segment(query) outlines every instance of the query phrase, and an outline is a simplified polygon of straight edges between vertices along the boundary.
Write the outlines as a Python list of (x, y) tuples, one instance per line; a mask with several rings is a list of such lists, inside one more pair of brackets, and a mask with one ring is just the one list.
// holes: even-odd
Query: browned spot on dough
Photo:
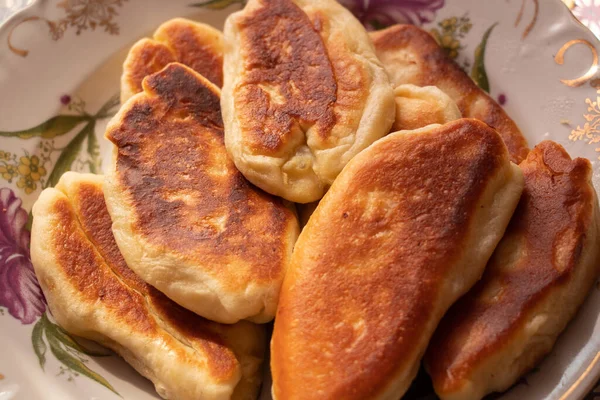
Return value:
[[(360, 160), (360, 167), (349, 164), (340, 177), (346, 186), (334, 186), (322, 201), (302, 234), (294, 252), (291, 270), (296, 270), (293, 279), (286, 279), (281, 296), (272, 343), (272, 366), (282, 392), (276, 394), (281, 398), (326, 399), (360, 399), (377, 397), (386, 386), (406, 354), (412, 353), (416, 343), (421, 342), (425, 324), (431, 317), (441, 285), (445, 284), (451, 265), (463, 250), (472, 224), (472, 217), (490, 180), (506, 165), (508, 156), (500, 137), (488, 126), (476, 120), (459, 120), (440, 127), (425, 135), (399, 135), (390, 140), (373, 144)], [(298, 396), (297, 387), (311, 387), (307, 395)]]
[(115, 241), (112, 231), (112, 222), (105, 203), (102, 187), (92, 183), (84, 183), (78, 185), (75, 197), (70, 199), (74, 207), (82, 228), (88, 238), (96, 248), (107, 264), (122, 280), (127, 286), (139, 292), (143, 295), (147, 294), (150, 286), (141, 279), (127, 266)]
[(313, 127), (321, 138), (327, 139), (336, 119), (333, 108), (336, 101), (337, 82), (325, 46), (319, 34), (322, 24), (317, 17), (314, 25), (304, 12), (290, 0), (263, 0), (260, 7), (240, 19), (241, 49), (245, 57), (245, 75), (234, 91), (236, 111), (242, 128), (246, 130), (244, 137), (250, 147), (276, 154), (284, 149), (288, 143), (309, 127)]
[[(106, 279), (119, 286), (125, 291), (137, 294), (132, 294), (137, 301), (133, 305), (140, 309), (139, 313), (144, 314), (147, 319), (148, 325), (154, 325), (153, 313), (177, 330), (194, 346), (198, 347), (208, 355), (207, 367), (215, 378), (228, 379), (237, 367), (237, 360), (235, 356), (219, 336), (219, 331), (227, 329), (227, 325), (222, 325), (205, 319), (179, 306), (153, 287), (145, 283), (128, 267), (123, 258), (114, 239), (111, 228), (112, 222), (105, 203), (102, 186), (91, 183), (83, 183), (78, 186), (75, 199), (70, 199), (75, 205), (75, 210), (82, 228), (87, 238), (91, 242), (108, 266), (121, 280), (120, 283), (114, 276), (106, 275)], [(132, 303), (123, 303), (119, 306), (124, 309), (132, 307)], [(148, 313), (143, 297), (151, 308)]]
[(214, 30), (190, 21), (176, 19), (163, 24), (155, 33), (153, 39), (145, 38), (137, 42), (129, 51), (123, 67), (122, 88), (124, 92), (123, 100), (127, 99), (132, 95), (143, 91), (142, 82), (145, 77), (157, 72), (172, 62), (180, 62), (195, 70), (220, 88), (223, 82), (223, 66), (222, 41), (221, 34)]
[[(589, 181), (592, 172), (589, 161), (579, 158), (572, 160), (561, 146), (553, 142), (546, 141), (535, 147), (521, 165), (525, 179), (525, 187), (521, 200), (500, 244), (487, 267), (482, 280), (464, 297), (459, 300), (444, 317), (433, 338), (428, 355), (430, 372), (434, 380), (443, 384), (443, 390), (451, 392), (460, 387), (480, 362), (505, 346), (528, 321), (532, 310), (558, 287), (567, 284), (575, 273), (574, 268), (579, 262), (583, 244), (591, 222), (594, 198), (594, 193)], [(511, 262), (501, 255), (511, 251), (519, 251)], [(487, 294), (492, 287), (500, 288), (493, 298)]]
[(60, 266), (73, 285), (84, 299), (92, 303), (98, 301), (115, 315), (115, 323), (127, 326), (135, 326), (139, 334), (152, 335), (156, 333), (157, 326), (150, 316), (142, 298), (135, 291), (120, 284), (112, 273), (101, 267), (103, 261), (89, 241), (82, 234), (78, 226), (76, 217), (71, 206), (66, 198), (61, 198), (54, 205), (53, 210), (60, 227), (54, 231), (53, 242), (54, 248), (59, 249), (56, 253)]
[(402, 84), (413, 84), (419, 86), (435, 85), (452, 98), (457, 104), (463, 117), (480, 119), (496, 129), (501, 135), (511, 155), (511, 160), (516, 163), (520, 163), (527, 155), (529, 151), (527, 143), (519, 129), (502, 108), (474, 83), (472, 79), (455, 63), (426, 31), (411, 25), (395, 25), (384, 30), (371, 33), (371, 37), (375, 46), (377, 54), (386, 68), (390, 72), (392, 84), (396, 86)]
[(106, 135), (118, 148), (117, 172), (121, 184), (131, 195), (136, 217), (135, 227), (146, 240), (195, 260), (207, 270), (218, 274), (221, 267), (237, 261), (248, 265), (236, 274), (231, 274), (228, 286), (238, 288), (250, 281), (269, 281), (281, 274), (286, 253), (284, 236), (295, 216), (278, 199), (259, 190), (246, 181), (227, 155), (224, 144), (219, 95), (201, 76), (179, 64), (171, 64), (163, 70), (147, 78), (144, 83), (147, 96), (136, 102), (125, 114), (121, 123)]
[(5, 377), (3, 374), (0, 374), (0, 380), (3, 380)]
[(176, 61), (175, 57), (170, 49), (164, 45), (153, 40), (147, 39), (137, 43), (130, 51), (127, 64), (124, 68), (125, 77), (133, 93), (137, 93), (142, 91), (142, 82), (145, 77), (159, 71), (170, 63)]
[[(205, 77), (220, 88), (223, 83), (222, 68), (223, 62), (221, 53), (215, 51), (214, 46), (207, 44), (206, 39), (202, 37), (198, 31), (193, 25), (184, 23), (173, 23), (165, 27), (163, 31), (166, 36), (161, 38), (164, 42), (175, 54), (176, 60), (181, 63), (190, 67)], [(209, 35), (208, 31), (202, 34)]]

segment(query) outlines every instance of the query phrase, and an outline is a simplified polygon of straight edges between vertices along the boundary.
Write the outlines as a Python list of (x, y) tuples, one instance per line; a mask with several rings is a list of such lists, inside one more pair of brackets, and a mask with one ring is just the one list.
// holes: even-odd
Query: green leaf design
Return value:
[(64, 348), (62, 347), (59, 339), (52, 334), (47, 334), (47, 337), (50, 348), (55, 357), (65, 366), (73, 371), (81, 374), (101, 384), (116, 394), (120, 396), (120, 395), (108, 381), (100, 375), (87, 367), (82, 360), (77, 358)]
[(30, 232), (31, 232), (32, 225), (33, 219), (33, 210), (31, 209), (28, 214), (28, 218), (27, 222), (24, 228)]
[(100, 345), (98, 350), (91, 349), (78, 342), (63, 329), (63, 328), (56, 324), (49, 322), (47, 326), (47, 336), (52, 335), (56, 337), (61, 343), (77, 351), (91, 356), (98, 357), (103, 357), (110, 356), (111, 352), (107, 349), (101, 348)]
[(0, 131), (0, 136), (7, 137), (18, 137), (23, 139), (27, 139), (33, 137), (40, 137), (48, 139), (63, 135), (69, 132), (79, 124), (85, 121), (89, 121), (90, 117), (86, 115), (58, 115), (50, 119), (35, 127), (21, 131), (8, 132)]
[(76, 158), (81, 148), (83, 141), (90, 133), (94, 134), (95, 121), (91, 120), (71, 141), (63, 150), (44, 186), (44, 188), (55, 186), (62, 174), (70, 169), (73, 162)]
[(97, 119), (107, 118), (112, 116), (116, 113), (117, 109), (113, 109), (120, 105), (120, 98), (119, 94), (115, 94), (101, 107), (94, 117)]
[(389, 25), (383, 23), (376, 19), (374, 19), (372, 20), (367, 22), (375, 29), (373, 30), (381, 30), (387, 28)]
[(480, 88), (489, 93), (490, 89), (489, 83), (484, 63), (485, 51), (487, 44), (488, 39), (492, 31), (498, 23), (496, 22), (486, 30), (479, 45), (477, 47), (474, 54), (474, 63), (471, 72), (471, 77)]
[(246, 0), (206, 0), (206, 1), (190, 4), (191, 7), (199, 7), (217, 10), (223, 9), (228, 7), (232, 4), (238, 3), (245, 6)]
[(40, 319), (35, 323), (32, 333), (32, 345), (35, 353), (39, 361), (40, 367), (44, 370), (46, 359), (45, 355), (47, 350), (47, 346), (43, 339), (43, 335), (47, 319), (45, 312)]
[(99, 150), (98, 152), (99, 147), (97, 138), (94, 130), (89, 132), (87, 139), (87, 150), (91, 158), (91, 161), (89, 165), (90, 169), (90, 172), (95, 174), (98, 173), (97, 168), (99, 164)]

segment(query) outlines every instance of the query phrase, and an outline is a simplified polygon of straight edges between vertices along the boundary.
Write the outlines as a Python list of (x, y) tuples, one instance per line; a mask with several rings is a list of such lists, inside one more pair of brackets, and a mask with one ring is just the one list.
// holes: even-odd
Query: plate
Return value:
[[(28, 253), (31, 206), (43, 188), (54, 185), (63, 172), (71, 170), (101, 173), (108, 147), (102, 133), (109, 119), (117, 111), (120, 67), (130, 45), (167, 19), (182, 15), (221, 28), (228, 14), (243, 7), (244, 0), (163, 1), (157, 0), (52, 0), (33, 3), (0, 26), (0, 399), (158, 399), (151, 385), (120, 359), (88, 343), (75, 341), (53, 322), (35, 278)], [(520, 126), (531, 146), (547, 138), (561, 143), (571, 155), (589, 158), (594, 166), (594, 184), (600, 190), (600, 81), (597, 77), (599, 44), (591, 32), (578, 22), (561, 1), (517, 0), (486, 2), (475, 0), (342, 0), (366, 26), (374, 30), (400, 21), (419, 25), (430, 31), (469, 74), (474, 65), (483, 66), (486, 79), (476, 79)], [(588, 394), (600, 376), (600, 286), (596, 285), (586, 302), (544, 362), (499, 398), (579, 400)], [(269, 398), (267, 383), (262, 397)]]

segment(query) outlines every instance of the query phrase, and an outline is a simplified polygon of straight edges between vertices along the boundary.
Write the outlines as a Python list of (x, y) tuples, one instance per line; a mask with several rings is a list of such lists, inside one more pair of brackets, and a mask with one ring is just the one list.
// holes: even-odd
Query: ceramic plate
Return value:
[[(165, 1), (151, 0), (53, 0), (36, 2), (10, 18), (0, 28), (0, 399), (147, 399), (158, 398), (151, 385), (117, 357), (88, 343), (76, 342), (52, 321), (32, 269), (29, 256), (29, 210), (42, 189), (54, 185), (62, 173), (70, 169), (100, 173), (107, 146), (102, 134), (107, 123), (117, 109), (121, 65), (129, 46), (167, 19), (182, 15), (221, 28), (227, 15), (243, 6), (243, 0)], [(561, 1), (515, 0), (495, 1), (461, 0), (343, 0), (369, 29), (377, 29), (398, 22), (417, 24), (430, 31), (454, 59), (503, 106), (520, 127), (531, 145), (548, 138), (563, 144), (572, 156), (589, 157), (594, 166), (594, 183), (600, 190), (600, 79), (595, 78), (598, 65), (598, 43), (591, 32), (578, 23)], [(500, 398), (504, 399), (581, 399), (589, 393), (600, 377), (600, 290), (597, 285), (582, 308), (545, 361)], [(423, 392), (413, 398), (435, 398)]]

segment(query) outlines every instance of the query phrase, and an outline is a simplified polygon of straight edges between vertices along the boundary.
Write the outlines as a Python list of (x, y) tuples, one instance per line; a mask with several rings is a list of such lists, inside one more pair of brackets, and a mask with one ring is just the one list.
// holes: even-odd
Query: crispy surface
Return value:
[[(329, 137), (337, 119), (334, 113), (337, 89), (336, 77), (323, 40), (305, 12), (291, 1), (271, 1), (239, 18), (238, 23), (243, 31), (242, 37), (245, 62), (254, 67), (245, 73), (244, 82), (239, 84), (234, 92), (238, 118), (241, 125), (246, 126), (244, 142), (253, 152), (279, 153), (294, 140), (293, 129), (301, 130), (298, 120), (312, 126), (313, 134), (323, 140)], [(360, 70), (353, 88), (358, 91), (366, 85), (365, 70)], [(356, 103), (366, 101), (367, 93), (359, 91)]]
[(271, 367), (274, 381), (273, 392), (276, 399), (399, 399), (414, 377), (429, 337), (446, 309), (478, 279), (495, 245), (500, 238), (518, 200), (522, 187), (522, 178), (517, 167), (509, 163), (507, 150), (498, 134), (480, 121), (463, 119), (440, 126), (433, 125), (421, 130), (390, 134), (356, 156), (347, 166), (321, 201), (302, 232), (294, 250), (291, 267), (284, 281), (271, 344)]
[(218, 86), (222, 87), (222, 67), (223, 41), (221, 32), (207, 25), (182, 18), (176, 18), (163, 23), (155, 32), (152, 39), (146, 38), (140, 40), (132, 46), (124, 63), (121, 81), (121, 102), (123, 103), (135, 94), (143, 91), (142, 82), (145, 77), (159, 71), (172, 62), (179, 62), (190, 67)]
[(498, 130), (507, 146), (513, 162), (519, 163), (526, 157), (529, 150), (525, 139), (517, 126), (497, 103), (475, 84), (471, 78), (455, 63), (447, 57), (444, 51), (426, 31), (411, 25), (396, 25), (370, 34), (378, 56), (388, 72), (393, 85), (408, 84), (413, 84), (417, 86), (436, 86), (451, 97), (456, 102), (464, 118), (475, 118), (483, 121)]
[(210, 319), (230, 323), (246, 318), (257, 318), (264, 323), (274, 316), (280, 286), (298, 231), (296, 216), (281, 201), (252, 186), (237, 170), (226, 153), (219, 104), (219, 89), (182, 64), (171, 64), (160, 72), (144, 79), (144, 91), (126, 103), (107, 129), (106, 136), (115, 146), (113, 165), (106, 183), (106, 197), (117, 241), (130, 267), (145, 280), (182, 305)]
[(74, 334), (98, 341), (118, 352), (141, 373), (152, 381), (162, 397), (183, 399), (216, 398), (230, 399), (236, 386), (242, 386), (248, 393), (234, 398), (255, 398), (260, 384), (260, 364), (264, 354), (265, 331), (261, 327), (245, 322), (234, 325), (222, 325), (202, 318), (172, 302), (161, 293), (137, 277), (127, 266), (119, 251), (111, 231), (111, 220), (106, 208), (102, 187), (102, 177), (88, 174), (67, 173), (61, 178), (56, 189), (47, 189), (35, 204), (32, 249), (34, 267), (54, 316), (63, 327)]
[(455, 102), (447, 95), (435, 86), (431, 86), (421, 87), (410, 84), (404, 84), (397, 86), (394, 90), (396, 109), (396, 115), (395, 120), (392, 126), (392, 131), (407, 130), (412, 130), (424, 127), (431, 124), (443, 124), (461, 118), (461, 114)]
[(244, 10), (230, 16), (225, 24), (224, 92), (222, 102), (226, 133), (226, 145), (237, 166), (251, 182), (269, 192), (293, 201), (305, 203), (319, 199), (349, 159), (372, 142), (387, 133), (393, 120), (393, 94), (387, 75), (376, 56), (365, 30), (349, 12), (333, 0), (250, 0)]
[(525, 372), (534, 366), (552, 347), (558, 335), (580, 305), (598, 275), (599, 258), (598, 249), (598, 206), (591, 180), (592, 170), (589, 161), (579, 158), (572, 160), (561, 146), (553, 142), (546, 141), (535, 147), (521, 166), (525, 179), (525, 187), (522, 198), (503, 239), (500, 243), (488, 265), (481, 281), (447, 313), (436, 332), (428, 350), (427, 366), (439, 396), (443, 399), (470, 399), (479, 398), (491, 391), (507, 389)]

